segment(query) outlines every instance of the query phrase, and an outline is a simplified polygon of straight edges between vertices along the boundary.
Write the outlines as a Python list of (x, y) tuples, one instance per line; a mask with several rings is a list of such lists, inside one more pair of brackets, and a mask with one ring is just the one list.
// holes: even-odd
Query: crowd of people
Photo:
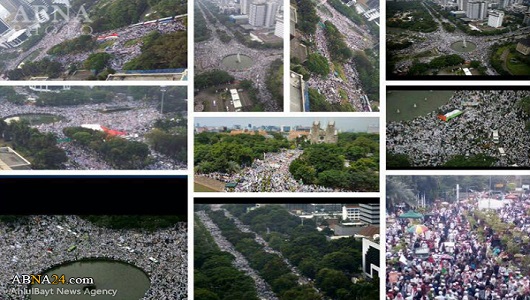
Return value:
[[(0, 223), (0, 255), (2, 262), (0, 269), (0, 299), (11, 300), (25, 300), (29, 297), (16, 292), (25, 287), (11, 281), (16, 274), (40, 274), (54, 266), (82, 259), (103, 258), (125, 262), (140, 268), (149, 276), (150, 286), (141, 300), (164, 300), (187, 299), (188, 295), (187, 223), (181, 222), (170, 228), (153, 231), (133, 230), (116, 230), (99, 227), (76, 216), (39, 215), (41, 216), (29, 216), (27, 220), (12, 224)], [(77, 247), (74, 251), (67, 251), (74, 243)], [(131, 248), (134, 252), (123, 249), (123, 244)], [(148, 257), (154, 257), (159, 263), (151, 261)]]
[(513, 232), (520, 232), (524, 237), (530, 235), (530, 216), (526, 213), (530, 207), (527, 194), (521, 197), (511, 201), (505, 200), (506, 204), (495, 211), (503, 224), (514, 225), (510, 233), (494, 231), (492, 225), (480, 218), (475, 218), (481, 196), (452, 203), (438, 203), (428, 208), (421, 223), (429, 229), (416, 233), (409, 231), (412, 219), (399, 217), (405, 211), (393, 207), (387, 220), (386, 254), (387, 264), (386, 299), (391, 300), (492, 300), (496, 299), (511, 300), (530, 300), (530, 275), (528, 267), (516, 258), (530, 255), (530, 249), (521, 246), (517, 254), (510, 253), (508, 247), (500, 241), (503, 235), (507, 235), (508, 239), (521, 243), (509, 235)]
[(31, 61), (36, 61), (40, 60), (46, 56), (48, 50), (65, 40), (72, 39), (81, 34), (83, 25), (81, 19), (75, 18), (69, 18), (64, 20), (59, 19), (54, 25), (45, 28), (41, 27), (29, 32), (33, 35), (43, 35), (42, 39), (36, 44), (22, 53), (16, 58), (11, 60), (7, 60), (6, 63), (5, 70), (10, 70), (14, 69), (29, 56), (37, 50), (39, 54)]
[[(156, 23), (149, 25), (128, 26), (104, 32), (96, 33), (91, 32), (83, 33), (87, 29), (91, 31), (90, 25), (84, 24), (82, 19), (72, 17), (65, 20), (60, 20), (53, 25), (46, 28), (37, 28), (30, 34), (43, 35), (42, 39), (35, 45), (21, 54), (15, 59), (6, 62), (5, 70), (12, 70), (34, 53), (39, 53), (30, 59), (33, 61), (39, 61), (46, 57), (59, 62), (66, 67), (72, 64), (82, 64), (94, 51), (88, 51), (71, 53), (63, 55), (58, 55), (50, 56), (47, 52), (53, 47), (67, 40), (71, 40), (84, 34), (91, 34), (94, 39), (99, 36), (108, 36), (112, 34), (118, 34), (114, 43), (106, 48), (105, 52), (113, 54), (108, 67), (118, 71), (122, 70), (125, 63), (140, 55), (141, 51), (142, 43), (141, 39), (155, 30), (162, 34), (166, 34), (176, 31), (186, 31), (187, 29), (182, 20), (173, 20), (169, 22), (160, 23)], [(138, 42), (134, 43), (129, 42), (138, 38)]]
[[(419, 54), (424, 53), (428, 50), (434, 51), (434, 53), (441, 55), (457, 54), (467, 61), (478, 61), (485, 66), (487, 75), (498, 75), (489, 63), (490, 49), (494, 44), (504, 41), (514, 34), (519, 34), (519, 32), (511, 32), (495, 36), (474, 36), (466, 34), (457, 28), (454, 32), (449, 32), (443, 29), (442, 22), (453, 24), (451, 21), (444, 18), (439, 19), (433, 15), (431, 11), (427, 10), (438, 25), (437, 30), (429, 33), (414, 32), (410, 31), (406, 32), (400, 31), (394, 34), (390, 33), (387, 37), (387, 40), (397, 39), (402, 40), (405, 34), (408, 40), (414, 41), (412, 45), (404, 49), (392, 51), (392, 56), (400, 59), (396, 62), (394, 72), (408, 70), (412, 65), (415, 59), (423, 63), (428, 63), (434, 57), (430, 56), (417, 57), (410, 54)], [(452, 48), (452, 44), (465, 41), (474, 44), (474, 49), (467, 51), (458, 51)], [(524, 37), (524, 33), (521, 28), (520, 34)]]
[(201, 175), (227, 183), (238, 183), (234, 188), (226, 188), (230, 192), (346, 192), (341, 189), (336, 189), (320, 186), (303, 184), (300, 180), (296, 180), (289, 171), (289, 167), (292, 161), (299, 157), (303, 152), (303, 150), (288, 150), (275, 153), (264, 153), (264, 159), (256, 159), (251, 166), (245, 168), (237, 173), (231, 174), (216, 172)]
[[(0, 101), (0, 118), (7, 118), (14, 115), (31, 114), (48, 114), (62, 117), (64, 119), (51, 123), (30, 125), (42, 132), (49, 132), (54, 134), (60, 139), (66, 138), (62, 130), (67, 127), (77, 127), (88, 124), (99, 124), (114, 130), (125, 132), (128, 139), (141, 142), (146, 142), (145, 135), (150, 132), (156, 120), (164, 118), (154, 103), (122, 99), (115, 102), (98, 104), (86, 104), (74, 106), (66, 106), (62, 107), (52, 106), (17, 105), (6, 101)], [(67, 169), (78, 170), (107, 170), (112, 169), (105, 160), (89, 149), (73, 143), (59, 143), (59, 147), (66, 151), (69, 160), (66, 164)], [(187, 169), (187, 163), (173, 160), (151, 149), (151, 154), (155, 158), (154, 163), (146, 167), (152, 170), (164, 170)], [(106, 107), (114, 105), (125, 107), (129, 109), (113, 112), (102, 112)]]
[[(495, 166), (529, 166), (530, 135), (525, 128), (525, 121), (519, 100), (530, 95), (529, 91), (515, 90), (460, 90), (455, 92), (448, 102), (438, 109), (443, 113), (458, 109), (462, 110), (463, 114), (451, 120), (443, 121), (438, 118), (439, 112), (434, 111), (425, 116), (406, 121), (391, 122), (387, 124), (386, 136), (387, 140), (387, 149), (390, 153), (407, 155), (412, 166), (427, 166), (432, 167), (442, 165), (456, 155), (472, 156), (481, 154), (496, 158)], [(492, 139), (492, 130), (498, 130), (500, 137), (499, 143), (495, 143)], [(504, 149), (505, 155), (499, 153), (498, 147)], [(465, 104), (470, 102), (478, 105), (472, 106)]]
[[(277, 101), (272, 101), (272, 97), (266, 86), (265, 81), (268, 73), (269, 67), (274, 60), (283, 58), (283, 53), (282, 49), (260, 49), (250, 48), (240, 43), (234, 37), (227, 43), (223, 43), (217, 35), (216, 30), (221, 29), (226, 32), (229, 36), (232, 36), (230, 30), (218, 22), (215, 26), (211, 24), (208, 18), (204, 16), (205, 21), (208, 28), (211, 32), (211, 38), (205, 41), (199, 42), (194, 44), (195, 62), (199, 71), (205, 71), (215, 69), (219, 69), (227, 71), (237, 80), (243, 80), (247, 79), (253, 81), (259, 92), (258, 100), (263, 104), (265, 111), (280, 111), (284, 108), (278, 107)], [(222, 64), (222, 59), (229, 55), (237, 55), (238, 53), (252, 58), (252, 65), (243, 70), (230, 70), (230, 68)], [(199, 5), (201, 12), (205, 15), (206, 13), (203, 8)], [(212, 53), (212, 49), (217, 49), (213, 52)]]
[(217, 226), (204, 211), (199, 211), (195, 214), (201, 222), (202, 222), (213, 238), (220, 250), (232, 254), (234, 257), (233, 263), (234, 267), (243, 272), (254, 280), (257, 294), (260, 299), (275, 300), (279, 299), (271, 289), (271, 288), (258, 273), (257, 271), (250, 267), (249, 263), (243, 255), (238, 251), (234, 247), (222, 234), (221, 230)]
[[(346, 81), (335, 75), (332, 69), (326, 78), (321, 78), (317, 76), (312, 76), (308, 82), (309, 86), (316, 89), (325, 96), (328, 102), (339, 104), (346, 101), (352, 105), (356, 111), (369, 111), (370, 106), (365, 99), (366, 96), (362, 89), (362, 85), (357, 71), (353, 62), (349, 62), (342, 65)], [(368, 32), (352, 22), (333, 8), (327, 3), (321, 4), (329, 11), (331, 15), (325, 13), (318, 10), (317, 11), (322, 23), (326, 21), (332, 22), (342, 34), (348, 47), (354, 51), (367, 49), (372, 47), (373, 43)], [(318, 24), (316, 30), (314, 37), (314, 41), (319, 53), (325, 57), (330, 64), (333, 61), (327, 47), (327, 43), (323, 28)], [(343, 99), (340, 91), (346, 94), (347, 99)]]
[[(125, 63), (140, 55), (142, 51), (141, 49), (143, 44), (141, 39), (154, 31), (157, 31), (161, 34), (165, 34), (177, 31), (187, 31), (186, 27), (181, 20), (165, 23), (154, 23), (151, 25), (142, 25), (122, 27), (122, 28), (94, 34), (94, 39), (97, 35), (103, 37), (115, 34), (118, 36), (114, 39), (102, 40), (101, 43), (108, 41), (113, 41), (112, 45), (107, 46), (105, 52), (113, 55), (109, 63), (109, 67), (120, 72), (122, 70)], [(56, 57), (53, 59), (60, 62), (67, 67), (69, 64), (81, 63), (86, 60), (93, 51), (88, 52), (74, 53)], [(131, 42), (135, 40), (138, 42)]]
[[(311, 284), (311, 280), (307, 277), (301, 274), (296, 266), (292, 265), (292, 263), (286, 258), (285, 258), (281, 252), (272, 248), (269, 244), (262, 236), (251, 230), (250, 226), (244, 224), (237, 218), (225, 209), (222, 210), (227, 218), (232, 220), (236, 226), (241, 232), (254, 234), (255, 238), (254, 240), (264, 248), (262, 249), (268, 253), (274, 254), (281, 258), (286, 265), (290, 270), (290, 271), (298, 277), (298, 282), (300, 285)], [(214, 208), (211, 209), (214, 210)]]

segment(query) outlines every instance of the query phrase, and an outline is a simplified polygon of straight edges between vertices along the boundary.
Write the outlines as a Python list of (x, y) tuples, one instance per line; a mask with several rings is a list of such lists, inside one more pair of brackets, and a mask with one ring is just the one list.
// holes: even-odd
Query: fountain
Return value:
[(471, 52), (475, 50), (477, 47), (477, 45), (475, 43), (467, 41), (464, 37), (463, 39), (464, 40), (455, 42), (450, 45), (451, 49), (455, 50), (455, 51), (463, 53), (467, 52)]
[(244, 54), (238, 53), (233, 53), (235, 54), (231, 54), (224, 57), (221, 62), (221, 66), (226, 70), (230, 70), (234, 71), (245, 70), (249, 68), (253, 65), (253, 62), (251, 57)]
[(417, 106), (415, 102), (413, 106), (415, 109)]

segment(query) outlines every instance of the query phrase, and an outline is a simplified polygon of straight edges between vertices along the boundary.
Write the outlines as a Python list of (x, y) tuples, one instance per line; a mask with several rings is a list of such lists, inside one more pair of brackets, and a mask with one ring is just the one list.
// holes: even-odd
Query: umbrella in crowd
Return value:
[(405, 213), (398, 216), (400, 218), (407, 218), (418, 219), (423, 218), (423, 215), (420, 213), (416, 212), (412, 210), (409, 210), (409, 211)]
[(407, 232), (412, 233), (420, 234), (425, 232), (429, 230), (430, 229), (426, 226), (421, 224), (415, 224), (417, 225), (413, 225), (409, 227), (408, 226)]

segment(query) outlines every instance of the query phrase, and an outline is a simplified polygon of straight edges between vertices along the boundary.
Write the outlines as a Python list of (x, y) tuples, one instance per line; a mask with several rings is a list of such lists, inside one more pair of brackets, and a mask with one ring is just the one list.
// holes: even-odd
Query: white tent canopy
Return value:
[(478, 205), (479, 209), (500, 209), (504, 207), (507, 203), (506, 201), (493, 199), (480, 199)]

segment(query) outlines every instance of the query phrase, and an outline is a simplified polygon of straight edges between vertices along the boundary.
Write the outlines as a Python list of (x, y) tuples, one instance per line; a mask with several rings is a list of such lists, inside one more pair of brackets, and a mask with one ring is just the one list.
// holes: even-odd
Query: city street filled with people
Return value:
[[(354, 63), (351, 61), (342, 65), (345, 81), (336, 75), (332, 69), (326, 78), (316, 76), (312, 76), (308, 81), (310, 87), (316, 89), (325, 96), (328, 102), (338, 104), (346, 102), (351, 104), (355, 109), (355, 111), (370, 111), (370, 104), (365, 100), (366, 94), (362, 88), (362, 84)], [(363, 28), (354, 23), (336, 10), (326, 2), (324, 0), (321, 4), (325, 10), (317, 9), (317, 13), (322, 23), (317, 25), (315, 34), (313, 37), (316, 48), (321, 55), (325, 57), (331, 65), (332, 59), (328, 50), (326, 39), (322, 25), (326, 20), (334, 24), (343, 36), (345, 43), (352, 51), (368, 49), (373, 47), (374, 43), (370, 34)], [(342, 91), (347, 95), (347, 99), (343, 99), (339, 92)]]
[[(12, 282), (14, 274), (38, 274), (58, 265), (83, 259), (100, 258), (115, 260), (127, 263), (142, 269), (150, 279), (150, 286), (142, 300), (161, 300), (188, 299), (188, 259), (187, 224), (183, 221), (170, 228), (153, 231), (133, 230), (117, 230), (99, 227), (77, 216), (69, 215), (39, 215), (29, 216), (25, 220), (14, 223), (0, 223), (0, 258), (2, 262), (0, 269), (0, 300), (27, 300), (29, 295), (21, 295), (14, 292), (26, 287)], [(75, 251), (67, 251), (72, 245), (76, 245)], [(158, 263), (151, 261), (149, 257), (156, 259)]]
[[(484, 209), (479, 209), (479, 202), (489, 197), (483, 193), (475, 193), (471, 196), (457, 201), (437, 201), (426, 207), (421, 218), (413, 219), (404, 214), (412, 206), (391, 207), (387, 217), (386, 254), (387, 267), (386, 300), (398, 300), (433, 299), (442, 300), (525, 300), (530, 299), (530, 275), (527, 264), (520, 260), (530, 254), (529, 248), (522, 246), (519, 236), (526, 238), (530, 235), (530, 217), (527, 212), (530, 206), (528, 193), (508, 199), (501, 199), (502, 206), (497, 207), (488, 215)], [(500, 232), (496, 222), (489, 221), (486, 216), (497, 216), (500, 223), (511, 229)], [(515, 243), (515, 248), (511, 249), (504, 236)], [(409, 230), (413, 226), (425, 226), (420, 230)]]
[(199, 211), (195, 214), (201, 222), (202, 222), (213, 238), (220, 250), (227, 252), (234, 256), (233, 265), (239, 270), (243, 272), (254, 280), (256, 291), (260, 299), (274, 300), (278, 300), (278, 298), (271, 289), (271, 288), (258, 273), (258, 272), (249, 266), (249, 263), (243, 255), (235, 249), (233, 245), (223, 236), (221, 231), (217, 226), (204, 211)]
[[(425, 116), (418, 117), (409, 121), (390, 122), (386, 125), (387, 152), (394, 154), (403, 154), (407, 156), (412, 167), (425, 166), (432, 167), (441, 166), (456, 155), (462, 155), (467, 157), (481, 154), (496, 158), (495, 167), (517, 166), (530, 166), (529, 154), (530, 148), (530, 135), (525, 128), (525, 120), (519, 100), (530, 95), (529, 91), (521, 90), (460, 90), (455, 92), (446, 105), (440, 106), (439, 111), (444, 113), (459, 109), (463, 112), (459, 117), (445, 121), (439, 119), (439, 112), (434, 111)], [(498, 130), (500, 137), (498, 143), (492, 140), (492, 130)], [(479, 105), (469, 106), (465, 104), (472, 102)], [(503, 148), (505, 153), (500, 153), (499, 148)]]
[[(145, 135), (150, 132), (156, 120), (164, 118), (153, 102), (149, 102), (129, 100), (118, 100), (114, 102), (99, 104), (87, 104), (72, 106), (49, 106), (19, 105), (4, 101), (0, 101), (0, 118), (8, 118), (15, 115), (32, 114), (48, 114), (63, 117), (63, 120), (51, 123), (30, 125), (42, 132), (47, 132), (55, 134), (59, 140), (66, 138), (63, 132), (63, 128), (97, 124), (115, 130), (125, 132), (128, 139), (141, 142), (146, 142)], [(59, 143), (58, 146), (65, 150), (69, 160), (66, 164), (66, 169), (77, 170), (105, 170), (112, 169), (98, 154), (85, 147), (71, 143)], [(164, 170), (187, 169), (187, 163), (173, 160), (151, 149), (155, 162), (147, 167), (147, 169), (158, 170)], [(114, 105), (125, 107), (129, 109), (112, 112), (102, 112), (106, 107)]]
[(289, 164), (303, 153), (303, 150), (288, 150), (276, 153), (264, 153), (264, 159), (256, 159), (250, 167), (247, 167), (236, 173), (230, 174), (215, 172), (201, 175), (227, 183), (237, 183), (236, 187), (226, 190), (230, 192), (345, 192), (345, 190), (313, 185), (307, 185), (295, 179), (289, 171)]
[[(210, 14), (200, 1), (198, 3), (199, 9), (203, 15), (207, 27), (211, 32), (211, 36), (208, 40), (200, 42), (194, 44), (195, 64), (199, 72), (215, 69), (225, 70), (229, 73), (237, 80), (251, 80), (259, 91), (258, 99), (263, 105), (265, 111), (279, 111), (283, 109), (273, 100), (271, 95), (266, 86), (265, 80), (269, 70), (269, 67), (274, 60), (283, 58), (283, 53), (282, 49), (264, 49), (250, 48), (236, 40), (230, 30), (218, 21), (214, 26), (206, 16), (207, 13)], [(231, 69), (227, 66), (223, 65), (222, 61), (226, 56), (239, 54), (249, 56), (252, 60), (252, 64), (248, 68), (240, 69)], [(221, 29), (232, 38), (228, 43), (223, 43), (217, 35), (216, 30)]]

